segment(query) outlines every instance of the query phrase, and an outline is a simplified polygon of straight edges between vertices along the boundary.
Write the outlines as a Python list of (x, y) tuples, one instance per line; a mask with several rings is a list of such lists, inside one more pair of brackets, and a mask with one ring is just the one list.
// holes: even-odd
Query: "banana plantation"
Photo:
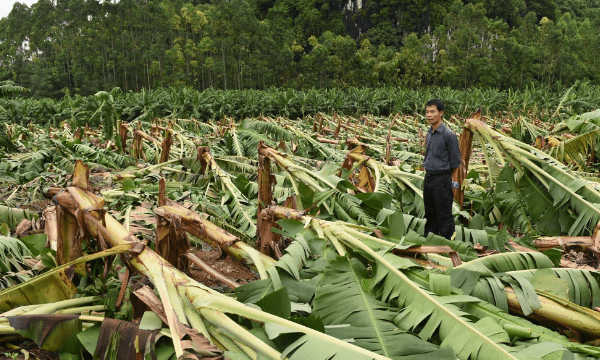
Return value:
[[(279, 115), (260, 110), (266, 103), (256, 99), (254, 114), (210, 113), (207, 120), (186, 110), (163, 116), (159, 92), (149, 93), (135, 116), (128, 118), (116, 102), (118, 94), (102, 92), (89, 99), (63, 99), (64, 108), (52, 110), (56, 116), (44, 122), (13, 113), (6, 99), (1, 114), (22, 120), (3, 122), (0, 168), (0, 346), (6, 355), (21, 359), (314, 359), (600, 359), (600, 110), (578, 112), (568, 91), (545, 109), (524, 108), (517, 117), (492, 107), (478, 113), (457, 105), (444, 121), (458, 135), (462, 159), (453, 209), (456, 227), (452, 241), (433, 234), (425, 235), (422, 162), (427, 124), (416, 103), (398, 112), (386, 102), (378, 112), (360, 110), (338, 111), (343, 102), (322, 110), (304, 107)], [(525, 113), (543, 110), (547, 121), (534, 120)], [(75, 101), (96, 102), (86, 112)], [(209, 261), (203, 253), (217, 254)]]

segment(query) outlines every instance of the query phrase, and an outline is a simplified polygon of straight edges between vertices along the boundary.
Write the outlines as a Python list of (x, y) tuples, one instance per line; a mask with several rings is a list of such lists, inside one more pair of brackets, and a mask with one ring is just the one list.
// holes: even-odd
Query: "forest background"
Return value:
[(192, 87), (196, 89), (263, 89), (278, 87), (301, 89), (393, 86), (414, 88), (433, 86), (459, 88), (478, 87), (504, 89), (522, 89), (533, 84), (561, 89), (579, 80), (595, 85), (600, 84), (600, 0), (490, 0), (468, 1), (442, 0), (214, 0), (210, 1), (144, 0), (99, 1), (95, 0), (40, 0), (30, 7), (17, 2), (8, 16), (0, 20), (0, 80), (10, 80), (31, 90), (26, 97), (59, 99), (66, 94), (90, 95), (98, 91), (118, 87), (124, 91), (176, 86)]

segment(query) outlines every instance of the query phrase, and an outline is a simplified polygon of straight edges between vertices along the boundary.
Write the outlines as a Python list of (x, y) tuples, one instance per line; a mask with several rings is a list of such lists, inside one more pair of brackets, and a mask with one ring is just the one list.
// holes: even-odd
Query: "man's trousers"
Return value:
[(427, 221), (425, 227), (425, 237), (431, 232), (442, 236), (450, 240), (455, 230), (454, 219), (452, 215), (453, 194), (452, 191), (452, 178), (450, 173), (436, 174), (426, 173), (424, 181), (423, 195), (425, 210), (425, 217)]

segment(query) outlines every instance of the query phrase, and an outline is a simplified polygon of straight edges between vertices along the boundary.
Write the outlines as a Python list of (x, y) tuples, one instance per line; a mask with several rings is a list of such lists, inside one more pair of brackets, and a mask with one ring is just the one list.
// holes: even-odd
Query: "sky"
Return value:
[[(18, 1), (8, 0), (0, 0), (0, 18), (4, 18), (5, 17), (9, 14), (13, 7), (13, 4)], [(36, 0), (20, 0), (18, 2), (27, 4), (29, 6), (38, 1)]]

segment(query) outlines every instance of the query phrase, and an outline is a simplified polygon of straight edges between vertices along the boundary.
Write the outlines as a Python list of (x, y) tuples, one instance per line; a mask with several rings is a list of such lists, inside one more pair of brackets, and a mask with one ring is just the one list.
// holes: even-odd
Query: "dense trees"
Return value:
[(143, 0), (100, 1), (96, 0), (40, 0), (30, 7), (17, 2), (8, 17), (0, 20), (0, 80), (9, 80), (32, 90), (29, 95), (35, 97), (62, 97), (67, 90), (70, 94), (93, 94), (99, 90), (120, 87), (124, 91), (156, 88), (162, 86), (185, 86), (199, 89), (262, 89), (271, 87), (318, 88), (361, 86), (428, 86), (522, 88), (533, 83), (554, 86), (565, 86), (584, 79), (599, 84), (600, 77), (600, 0), (517, 0), (433, 1), (411, 0), (306, 0), (302, 1), (284, 0)]

